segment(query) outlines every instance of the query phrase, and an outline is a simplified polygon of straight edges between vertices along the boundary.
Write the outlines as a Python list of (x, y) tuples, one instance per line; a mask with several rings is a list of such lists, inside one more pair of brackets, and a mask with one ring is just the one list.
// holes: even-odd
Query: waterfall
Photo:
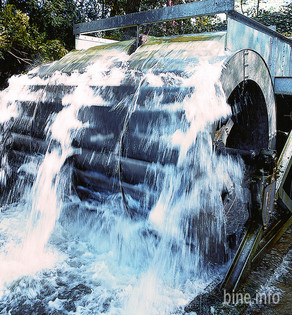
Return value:
[[(180, 313), (188, 301), (218, 277), (226, 267), (222, 261), (221, 267), (215, 263), (222, 254), (227, 255), (226, 231), (227, 225), (222, 196), (228, 178), (232, 183), (238, 200), (244, 201), (244, 192), (241, 186), (243, 175), (242, 161), (218, 154), (214, 150), (212, 140), (217, 122), (231, 116), (230, 107), (226, 102), (219, 79), (222, 67), (222, 59), (210, 62), (202, 59), (195, 64), (183, 75), (179, 73), (156, 73), (155, 68), (129, 69), (130, 56), (123, 52), (107, 54), (106, 50), (92, 64), (82, 66), (82, 70), (59, 71), (58, 64), (52, 64), (55, 70), (51, 76), (44, 75), (42, 67), (22, 76), (11, 78), (8, 89), (0, 93), (0, 117), (4, 133), (15, 120), (24, 116), (20, 101), (41, 103), (52, 101), (58, 96), (62, 106), (58, 112), (48, 115), (45, 128), (47, 148), (44, 154), (31, 154), (17, 169), (18, 178), (8, 195), (21, 191), (20, 200), (12, 204), (2, 202), (0, 217), (0, 312), (4, 314), (29, 312), (44, 313), (56, 312), (86, 314), (161, 314)], [(84, 121), (79, 113), (86, 108), (109, 107), (104, 98), (107, 86), (122, 86), (126, 81), (135, 85), (134, 93), (122, 96), (121, 100), (112, 107), (111, 111), (127, 112), (125, 122), (111, 154), (123, 155), (121, 145), (132, 127), (134, 136), (140, 139), (145, 151), (159, 141), (159, 158), (171, 159), (173, 152), (177, 152), (177, 163), (163, 165), (159, 162), (148, 163), (144, 181), (138, 185), (144, 193), (140, 200), (135, 200), (125, 191), (125, 199), (119, 191), (110, 193), (95, 191), (96, 200), (82, 200), (77, 196), (72, 180), (72, 162), (83, 150), (72, 146), (72, 141), (92, 127), (92, 116)], [(137, 109), (144, 88), (151, 87), (167, 88), (175, 86), (193, 88), (188, 94), (167, 105), (162, 100), (169, 96), (164, 92), (147, 99), (140, 111), (165, 111), (169, 120), (155, 122), (147, 121), (143, 135), (137, 126), (132, 126), (131, 118)], [(2, 184), (4, 188), (8, 172), (7, 159), (2, 156)], [(125, 210), (125, 206), (138, 211), (142, 207), (144, 215), (130, 217)], [(94, 139), (104, 141), (112, 136), (97, 134)], [(51, 87), (70, 86), (61, 93)], [(96, 120), (95, 125), (103, 123)]]

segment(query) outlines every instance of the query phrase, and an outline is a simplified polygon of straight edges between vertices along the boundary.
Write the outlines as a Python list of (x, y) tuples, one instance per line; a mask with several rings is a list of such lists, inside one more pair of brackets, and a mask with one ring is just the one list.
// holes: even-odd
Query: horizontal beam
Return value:
[(73, 33), (75, 35), (115, 29), (145, 24), (149, 24), (164, 21), (168, 21), (189, 18), (196, 16), (211, 15), (222, 13), (228, 13), (234, 9), (234, 0), (205, 0), (201, 1), (167, 7), (148, 11), (144, 11), (103, 19), (85, 23), (74, 24)]

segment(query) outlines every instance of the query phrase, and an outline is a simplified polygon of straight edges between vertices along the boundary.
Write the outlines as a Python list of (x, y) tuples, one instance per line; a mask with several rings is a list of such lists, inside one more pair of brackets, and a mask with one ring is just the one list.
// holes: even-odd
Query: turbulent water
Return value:
[[(14, 186), (9, 188), (11, 193), (21, 192), (21, 200), (13, 205), (3, 202), (0, 215), (0, 314), (102, 314), (179, 314), (190, 300), (223, 275), (227, 266), (212, 264), (215, 251), (228, 253), (226, 241), (226, 220), (222, 197), (227, 178), (232, 181), (234, 188), (239, 199), (244, 199), (244, 193), (241, 188), (243, 170), (241, 162), (226, 156), (219, 156), (214, 152), (212, 143), (213, 123), (230, 115), (231, 111), (225, 100), (219, 81), (222, 64), (203, 61), (193, 66), (185, 77), (166, 74), (156, 74), (150, 70), (138, 75), (127, 68), (127, 54), (115, 58), (101, 58), (82, 72), (73, 72), (69, 75), (57, 71), (51, 77), (39, 77), (37, 69), (27, 75), (12, 78), (8, 88), (0, 94), (0, 119), (4, 127), (14, 118), (23, 115), (18, 105), (20, 100), (43, 101), (53, 97), (46, 89), (31, 91), (28, 86), (41, 85), (47, 86), (67, 84), (76, 88), (62, 95), (62, 110), (48, 120), (46, 129), (49, 148), (45, 155), (31, 157), (18, 170), (19, 177)], [(80, 132), (88, 127), (90, 123), (78, 121), (78, 111), (84, 107), (94, 105), (107, 106), (100, 95), (107, 85), (119, 85), (129, 75), (137, 88), (136, 94), (122, 104), (116, 104), (116, 110), (123, 106), (128, 108), (128, 118), (135, 111), (141, 85), (166, 86), (179, 83), (179, 86), (193, 86), (195, 90), (182, 100), (168, 107), (169, 112), (180, 108), (184, 113), (182, 121), (160, 127), (162, 134), (157, 134), (154, 127), (147, 134), (149, 143), (160, 137), (160, 154), (167, 154), (169, 148), (176, 148), (179, 152), (177, 165), (165, 165), (163, 179), (155, 163), (148, 167), (157, 170), (155, 181), (155, 201), (146, 217), (132, 219), (127, 215), (121, 194), (102, 194), (102, 202), (81, 201), (71, 188), (71, 168), (65, 161), (77, 151), (71, 147), (71, 140)], [(3, 152), (1, 156), (1, 180), (3, 188), (10, 171)], [(148, 197), (147, 187), (141, 205), (127, 196), (128, 204), (135, 203), (135, 207), (144, 207)], [(158, 109), (162, 107), (160, 94), (147, 105)], [(93, 82), (100, 85), (98, 93), (89, 88)]]

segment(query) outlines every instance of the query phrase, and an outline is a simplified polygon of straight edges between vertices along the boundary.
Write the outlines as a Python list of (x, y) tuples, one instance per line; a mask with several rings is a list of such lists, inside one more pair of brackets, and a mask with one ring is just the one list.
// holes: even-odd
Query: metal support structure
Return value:
[[(292, 73), (292, 62), (291, 58), (292, 50), (292, 39), (286, 37), (278, 33), (274, 29), (265, 26), (252, 19), (234, 11), (234, 0), (204, 0), (200, 1), (167, 7), (154, 10), (144, 11), (113, 17), (85, 23), (75, 24), (73, 30), (77, 39), (82, 34), (91, 33), (108, 30), (132, 27), (136, 27), (136, 49), (139, 44), (139, 26), (164, 21), (178, 20), (197, 16), (224, 13), (228, 15), (228, 25), (226, 37), (226, 50), (235, 51), (243, 49), (249, 49), (254, 50), (261, 55), (268, 65), (272, 79), (276, 77), (291, 77)], [(244, 80), (248, 80), (249, 65), (245, 61), (246, 55), (244, 59), (245, 65), (245, 75)], [(238, 37), (238, 34), (244, 34), (244, 37)], [(291, 96), (290, 89), (288, 93), (284, 92)]]
[(290, 95), (292, 95), (292, 77), (275, 77), (274, 84), (275, 94)]
[(234, 292), (238, 290), (241, 284), (245, 277), (247, 272), (250, 268), (251, 263), (254, 256), (259, 243), (262, 237), (264, 231), (262, 226), (255, 223), (251, 222), (247, 228), (247, 230), (240, 244), (235, 256), (223, 281), (220, 287), (221, 290), (225, 290), (229, 292)]
[(220, 14), (221, 13), (225, 13), (234, 20), (242, 23), (253, 28), (253, 29), (266, 34), (275, 38), (278, 38), (292, 46), (292, 40), (278, 33), (274, 29), (265, 26), (258, 22), (239, 13), (234, 10), (234, 0), (201, 0), (203, 1), (194, 2), (178, 5), (147, 11), (143, 11), (104, 19), (100, 19), (95, 21), (75, 24), (73, 28), (73, 35), (92, 33), (101, 31), (138, 26), (145, 24), (150, 24), (159, 22), (191, 18), (196, 16)]
[(292, 212), (292, 193), (291, 189), (292, 183), (291, 185), (292, 169), (292, 131), (290, 131), (289, 135), (279, 158), (277, 168), (278, 176), (276, 184), (276, 195), (287, 208)]
[(136, 50), (138, 48), (139, 44), (139, 34), (140, 36), (139, 31), (139, 25), (137, 25), (136, 28)]
[(149, 24), (158, 22), (167, 21), (190, 18), (196, 16), (220, 14), (221, 13), (227, 13), (234, 10), (234, 0), (205, 0), (201, 1), (166, 7), (149, 11), (143, 11), (126, 15), (118, 16), (85, 23), (74, 24), (73, 35), (83, 34), (115, 29), (135, 26), (145, 24)]
[[(239, 13), (233, 11), (228, 13), (228, 22), (226, 40), (226, 49), (230, 51), (235, 51), (245, 49), (255, 50), (265, 61), (268, 66), (273, 82), (275, 77), (292, 77), (292, 61), (290, 57), (292, 52), (292, 40), (261, 24)], [(238, 37), (238, 34), (243, 34), (243, 36)]]
[(278, 38), (287, 43), (291, 45), (292, 45), (292, 41), (291, 39), (284, 36), (270, 28), (254, 20), (239, 13), (235, 11), (230, 11), (228, 14), (228, 16), (234, 20), (242, 23), (253, 28), (253, 29), (271, 36), (277, 38)]
[(269, 68), (272, 78), (276, 77), (275, 76), (275, 70), (276, 65), (274, 61), (276, 57), (277, 53), (276, 52), (278, 44), (278, 38), (274, 37), (271, 37), (270, 40), (270, 59)]

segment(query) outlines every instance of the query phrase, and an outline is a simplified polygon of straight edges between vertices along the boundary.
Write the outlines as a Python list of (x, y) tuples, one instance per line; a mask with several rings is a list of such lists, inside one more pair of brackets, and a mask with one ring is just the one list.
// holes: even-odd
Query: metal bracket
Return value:
[(226, 124), (221, 127), (215, 134), (214, 143), (218, 148), (222, 148), (226, 146), (227, 139), (229, 135), (234, 124), (233, 120), (230, 117)]
[(247, 58), (248, 59), (249, 52), (248, 50), (244, 50), (243, 57), (243, 70), (244, 78), (242, 79), (247, 80), (249, 78), (248, 71), (248, 66), (249, 66), (248, 62)]

